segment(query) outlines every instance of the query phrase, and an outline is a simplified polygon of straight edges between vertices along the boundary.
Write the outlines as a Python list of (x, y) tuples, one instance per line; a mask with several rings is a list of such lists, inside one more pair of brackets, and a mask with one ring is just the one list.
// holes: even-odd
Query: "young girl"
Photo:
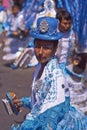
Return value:
[(58, 24), (57, 20), (55, 18), (47, 17), (43, 17), (38, 19), (37, 24), (37, 28), (31, 31), (31, 36), (35, 38), (34, 43), (34, 48), (35, 54), (39, 63), (37, 66), (34, 76), (33, 82), (32, 85), (32, 92), (31, 97), (25, 97), (19, 100), (14, 100), (14, 103), (18, 106), (16, 107), (20, 107), (20, 103), (24, 104), (22, 105), (31, 109), (31, 113), (27, 114), (26, 118), (22, 124), (20, 124), (16, 127), (12, 126), (12, 130), (87, 130), (87, 119), (82, 113), (77, 111), (75, 108), (70, 106), (69, 90), (65, 79), (59, 66), (57, 58), (55, 57), (56, 47), (57, 49), (58, 40), (64, 35), (59, 32), (57, 32), (57, 28)]

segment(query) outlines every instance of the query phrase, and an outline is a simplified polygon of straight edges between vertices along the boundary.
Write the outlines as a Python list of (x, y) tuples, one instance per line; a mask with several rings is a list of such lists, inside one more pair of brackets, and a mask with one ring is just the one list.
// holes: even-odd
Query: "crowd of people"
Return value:
[[(19, 99), (12, 99), (18, 110), (21, 107), (26, 107), (31, 111), (27, 115), (23, 123), (19, 124), (16, 126), (12, 125), (12, 130), (87, 130), (87, 72), (86, 68), (87, 62), (87, 39), (85, 48), (82, 44), (80, 44), (78, 39), (80, 39), (78, 34), (74, 27), (73, 22), (73, 18), (67, 8), (55, 6), (59, 3), (54, 0), (42, 0), (40, 1), (36, 0), (30, 1), (32, 0), (20, 1), (21, 2), (9, 0), (9, 6), (4, 4), (4, 0), (0, 6), (1, 10), (0, 12), (4, 12), (5, 19), (1, 21), (1, 23), (0, 44), (5, 54), (1, 59), (6, 60), (12, 61), (10, 67), (13, 69), (33, 67), (36, 66), (36, 71), (34, 72), (32, 84), (32, 92), (30, 97), (23, 97)], [(84, 27), (87, 28), (87, 23)], [(87, 21), (87, 16), (86, 19)]]

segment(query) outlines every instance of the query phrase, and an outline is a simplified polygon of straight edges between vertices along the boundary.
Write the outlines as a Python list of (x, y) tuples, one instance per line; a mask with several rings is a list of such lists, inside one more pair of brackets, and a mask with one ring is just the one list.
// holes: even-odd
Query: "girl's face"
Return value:
[(38, 61), (42, 64), (47, 63), (52, 57), (55, 53), (56, 49), (56, 46), (54, 46), (54, 42), (52, 41), (47, 40), (43, 40), (35, 39), (34, 48), (35, 54)]

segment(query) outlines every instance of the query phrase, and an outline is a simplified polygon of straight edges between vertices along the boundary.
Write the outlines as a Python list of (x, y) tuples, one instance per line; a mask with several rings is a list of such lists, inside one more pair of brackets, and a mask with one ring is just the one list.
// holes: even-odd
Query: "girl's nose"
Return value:
[(43, 52), (43, 47), (41, 45), (39, 52), (39, 54), (42, 54)]

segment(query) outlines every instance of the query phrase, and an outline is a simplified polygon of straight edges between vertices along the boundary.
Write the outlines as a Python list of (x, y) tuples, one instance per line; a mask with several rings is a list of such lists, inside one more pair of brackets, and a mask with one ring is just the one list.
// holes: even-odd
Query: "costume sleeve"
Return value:
[(4, 29), (5, 31), (9, 31), (11, 26), (12, 20), (12, 14), (8, 16), (6, 20), (3, 24)]
[(31, 100), (31, 97), (23, 97), (19, 100), (23, 103), (23, 107), (25, 107), (31, 109), (31, 102), (30, 104)]
[(0, 11), (0, 23), (4, 23), (6, 21), (7, 17), (6, 12), (4, 11)]

